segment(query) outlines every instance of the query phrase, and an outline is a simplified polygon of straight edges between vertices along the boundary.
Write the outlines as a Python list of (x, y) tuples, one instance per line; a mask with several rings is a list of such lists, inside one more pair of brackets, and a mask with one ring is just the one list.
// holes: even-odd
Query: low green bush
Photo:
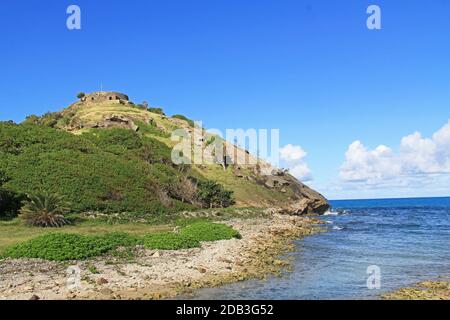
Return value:
[(148, 109), (147, 109), (149, 112), (161, 115), (165, 115), (165, 114), (162, 108), (148, 107)]
[(151, 249), (166, 250), (176, 250), (200, 247), (200, 241), (210, 241), (225, 240), (235, 238), (240, 238), (240, 234), (236, 231), (227, 225), (214, 223), (207, 221), (201, 221), (188, 225), (181, 229), (179, 233), (165, 232), (148, 234), (143, 237), (139, 237), (124, 233), (118, 232), (99, 235), (84, 235), (64, 233), (50, 233), (10, 247), (5, 250), (3, 257), (18, 258), (37, 258), (54, 261), (81, 260), (109, 253), (114, 254), (119, 251), (113, 251), (120, 247), (132, 248), (138, 245), (143, 245), (147, 248)]
[(190, 119), (183, 115), (177, 114), (176, 114), (171, 117), (173, 118), (183, 120), (187, 122), (191, 127), (194, 127), (195, 125), (194, 121)]
[(138, 245), (143, 244), (143, 242), (141, 238), (122, 232), (110, 232), (112, 233), (108, 233), (101, 235), (93, 236), (94, 239), (104, 241), (114, 249), (118, 247), (130, 247)]
[(11, 247), (6, 250), (4, 256), (14, 258), (38, 258), (48, 260), (60, 261), (73, 260), (80, 260), (104, 254), (119, 247), (126, 246), (133, 246), (138, 244), (140, 239), (124, 233), (112, 233), (99, 236), (85, 236), (76, 234), (58, 233), (50, 233)]
[(192, 248), (199, 247), (200, 245), (199, 241), (187, 235), (179, 233), (174, 233), (166, 232), (164, 233), (159, 233), (149, 234), (144, 237), (144, 246), (150, 249), (169, 250), (175, 250)]
[(6, 218), (14, 217), (19, 209), (20, 209), (21, 205), (22, 202), (25, 197), (25, 195), (16, 193), (11, 191), (5, 190), (0, 187), (0, 220)]
[(202, 221), (200, 222), (196, 222), (185, 227), (180, 231), (180, 234), (190, 237), (198, 241), (207, 241), (228, 240), (234, 238), (242, 238), (238, 231), (235, 230), (231, 227), (224, 224), (220, 224), (207, 221)]

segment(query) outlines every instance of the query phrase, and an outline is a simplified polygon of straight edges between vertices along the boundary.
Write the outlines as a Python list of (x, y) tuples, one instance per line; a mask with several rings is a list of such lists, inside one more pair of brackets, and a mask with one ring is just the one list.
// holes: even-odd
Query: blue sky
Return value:
[[(27, 115), (59, 110), (74, 101), (77, 92), (98, 91), (102, 82), (105, 90), (125, 91), (135, 103), (146, 100), (153, 106), (161, 106), (169, 114), (180, 113), (203, 122), (207, 128), (280, 128), (282, 145), (300, 146), (306, 153), (299, 161), (307, 165), (313, 178), (309, 183), (330, 198), (358, 198), (420, 196), (449, 196), (450, 156), (447, 151), (446, 125), (450, 117), (450, 2), (446, 0), (412, 1), (314, 0), (272, 1), (205, 0), (53, 1), (3, 1), (0, 12), (2, 78), (0, 82), (0, 119), (20, 121)], [(66, 8), (72, 4), (80, 5), (82, 13), (82, 30), (69, 31), (66, 27)], [(382, 30), (368, 30), (366, 9), (371, 4), (380, 5), (382, 12)], [(424, 165), (405, 153), (401, 140), (417, 131), (423, 136), (413, 141), (414, 154), (423, 154)], [(373, 151), (380, 145), (388, 146), (391, 156)], [(394, 167), (401, 162), (401, 168), (385, 174), (385, 167)], [(432, 135), (441, 129), (443, 138), (433, 140)], [(353, 143), (352, 154), (345, 155)], [(429, 144), (429, 149), (414, 149)]]

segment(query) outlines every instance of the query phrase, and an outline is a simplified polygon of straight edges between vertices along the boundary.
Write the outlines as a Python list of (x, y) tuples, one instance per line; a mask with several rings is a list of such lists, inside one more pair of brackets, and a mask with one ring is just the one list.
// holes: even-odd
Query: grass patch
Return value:
[[(198, 167), (196, 168), (201, 176), (219, 183), (224, 186), (228, 190), (232, 190), (234, 198), (238, 207), (253, 207), (272, 206), (279, 202), (287, 201), (291, 195), (290, 190), (286, 193), (282, 193), (273, 189), (269, 189), (264, 186), (252, 181), (238, 177), (234, 175), (231, 168), (229, 168), (225, 171), (220, 166), (209, 166), (202, 169)], [(249, 171), (248, 176), (252, 175)]]
[(207, 241), (228, 240), (234, 238), (240, 239), (241, 237), (238, 231), (235, 230), (231, 227), (224, 224), (220, 224), (207, 221), (201, 221), (186, 226), (180, 231), (180, 235), (189, 237), (194, 239), (198, 241)]

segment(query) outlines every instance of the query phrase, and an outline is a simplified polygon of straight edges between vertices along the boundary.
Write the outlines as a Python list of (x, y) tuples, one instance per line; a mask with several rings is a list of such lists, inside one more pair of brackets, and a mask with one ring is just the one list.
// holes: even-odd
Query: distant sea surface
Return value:
[[(329, 232), (311, 236), (296, 242), (296, 251), (289, 254), (294, 260), (293, 271), (284, 273), (282, 277), (270, 277), (267, 281), (251, 280), (215, 288), (201, 289), (189, 298), (200, 299), (377, 299), (381, 294), (425, 280), (432, 280), (440, 276), (450, 276), (450, 197), (445, 198), (424, 198), (369, 200), (352, 200), (330, 201), (334, 209), (321, 219), (328, 221), (326, 227)], [(381, 272), (381, 288), (372, 290), (367, 289), (367, 266), (377, 265)]]

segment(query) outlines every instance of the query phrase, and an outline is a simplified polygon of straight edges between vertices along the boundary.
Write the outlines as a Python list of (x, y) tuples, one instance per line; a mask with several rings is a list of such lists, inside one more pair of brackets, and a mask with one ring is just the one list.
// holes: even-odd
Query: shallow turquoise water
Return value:
[[(439, 276), (450, 276), (450, 198), (417, 198), (411, 199), (360, 200), (331, 201), (334, 211), (322, 218), (328, 222), (327, 227), (329, 232), (312, 236), (296, 243), (296, 251), (290, 254), (294, 259), (294, 270), (280, 278), (276, 277), (270, 278), (266, 281), (253, 280), (216, 288), (199, 290), (190, 298), (199, 299), (358, 299), (376, 299), (380, 294), (424, 280), (433, 279)], [(379, 266), (381, 274), (381, 289), (367, 289), (367, 268), (371, 265)]]

